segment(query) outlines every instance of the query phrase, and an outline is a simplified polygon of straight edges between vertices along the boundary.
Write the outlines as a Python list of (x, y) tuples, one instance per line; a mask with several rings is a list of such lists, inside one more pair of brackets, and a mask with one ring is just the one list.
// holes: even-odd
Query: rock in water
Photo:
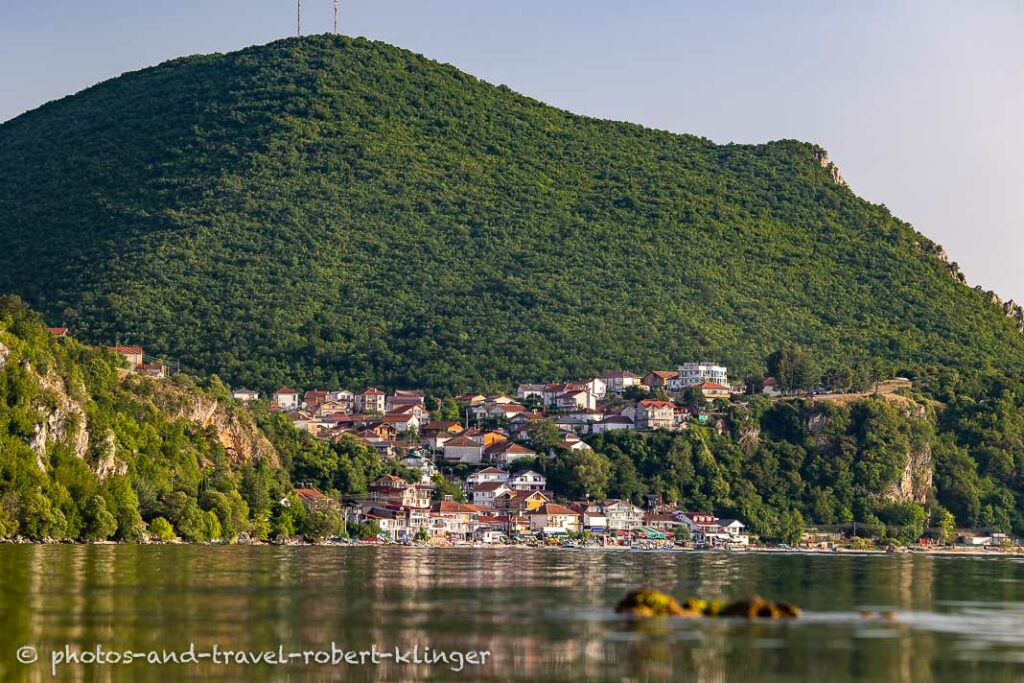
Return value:
[(770, 602), (759, 596), (754, 596), (727, 604), (721, 601), (690, 597), (680, 605), (671, 595), (647, 588), (628, 593), (616, 606), (616, 612), (629, 614), (639, 617), (671, 616), (694, 617), (700, 616), (715, 617), (741, 617), (750, 619), (763, 618), (774, 619), (799, 617), (801, 612), (797, 606), (783, 602)]
[(629, 614), (639, 617), (674, 616), (694, 617), (700, 616), (700, 612), (685, 609), (679, 605), (675, 598), (665, 593), (651, 589), (641, 589), (629, 593), (616, 605), (616, 612)]

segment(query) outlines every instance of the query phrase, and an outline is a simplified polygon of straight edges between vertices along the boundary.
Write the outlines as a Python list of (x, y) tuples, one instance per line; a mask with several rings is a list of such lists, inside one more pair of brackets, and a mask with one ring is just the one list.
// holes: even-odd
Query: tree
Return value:
[(344, 523), (338, 511), (325, 507), (325, 508), (310, 510), (303, 531), (303, 538), (312, 543), (321, 543), (329, 538), (343, 535)]
[(127, 476), (117, 475), (108, 478), (103, 487), (103, 495), (111, 513), (116, 520), (116, 536), (122, 541), (135, 542), (141, 540), (143, 525), (139, 500)]
[(580, 498), (587, 496), (594, 498), (601, 498), (605, 497), (612, 469), (611, 463), (607, 457), (590, 450), (570, 451), (562, 450), (555, 458), (549, 470), (549, 483), (554, 489), (571, 498)]
[(853, 387), (855, 382), (854, 377), (854, 372), (849, 366), (839, 366), (828, 369), (823, 378), (825, 386), (831, 391), (835, 393), (839, 393), (847, 390)]
[(178, 520), (176, 524), (179, 535), (185, 540), (192, 543), (198, 543), (210, 540), (208, 521), (206, 517), (194, 500), (188, 500), (178, 516)]
[(527, 428), (527, 437), (533, 448), (540, 452), (544, 451), (548, 451), (558, 446), (560, 442), (560, 433), (558, 428), (552, 420), (545, 419), (531, 421)]
[(379, 537), (381, 531), (379, 526), (376, 521), (371, 520), (369, 521), (359, 523), (356, 528), (356, 537), (362, 540)]
[(465, 502), (465, 496), (463, 488), (449, 481), (439, 471), (433, 475), (432, 480), (435, 486), (435, 497), (440, 501), (449, 495), (453, 501)]
[(444, 400), (440, 403), (440, 407), (436, 412), (436, 419), (440, 421), (460, 421), (461, 417), (458, 403), (454, 400), (449, 398)]
[(778, 537), (780, 542), (788, 544), (798, 544), (802, 539), (804, 534), (805, 526), (803, 517), (798, 510), (791, 510), (784, 513), (781, 518), (778, 533)]
[(205, 537), (209, 540), (219, 540), (224, 539), (224, 535), (221, 523), (216, 513), (212, 510), (208, 510), (202, 515), (205, 528)]
[(928, 518), (922, 505), (908, 501), (907, 502), (893, 503), (878, 510), (877, 515), (887, 528), (888, 535), (902, 543), (907, 544), (915, 542), (923, 535), (925, 524)]
[(956, 537), (956, 525), (954, 516), (950, 511), (939, 508), (933, 518), (933, 526), (938, 527), (938, 539), (945, 543), (952, 542)]
[(118, 527), (117, 521), (107, 508), (106, 502), (103, 496), (97, 494), (90, 498), (83, 513), (85, 524), (83, 532), (83, 539), (93, 541), (107, 540), (117, 531)]
[(679, 524), (674, 528), (673, 534), (675, 542), (680, 543), (690, 542), (692, 536), (689, 526), (685, 524)]
[(793, 392), (810, 387), (815, 382), (813, 365), (810, 357), (805, 350), (794, 345), (788, 345), (769, 356), (767, 360), (768, 371), (770, 375), (774, 377), (783, 391)]
[(176, 536), (170, 523), (164, 517), (156, 517), (149, 523), (149, 532), (152, 537), (160, 541), (169, 542), (175, 540)]

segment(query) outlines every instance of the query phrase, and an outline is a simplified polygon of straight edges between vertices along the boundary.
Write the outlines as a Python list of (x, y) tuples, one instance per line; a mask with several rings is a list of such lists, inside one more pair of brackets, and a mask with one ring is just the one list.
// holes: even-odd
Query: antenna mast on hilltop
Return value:
[(301, 36), (301, 0), (297, 0), (297, 36)]
[(338, 34), (338, 0), (333, 0), (333, 28), (334, 34)]

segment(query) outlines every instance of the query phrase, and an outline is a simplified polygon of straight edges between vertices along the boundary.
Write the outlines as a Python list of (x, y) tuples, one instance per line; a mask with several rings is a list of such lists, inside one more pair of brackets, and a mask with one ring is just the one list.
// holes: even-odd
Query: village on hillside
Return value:
[[(335, 511), (351, 524), (368, 523), (384, 541), (447, 543), (565, 542), (573, 538), (603, 545), (666, 545), (683, 541), (706, 547), (747, 547), (751, 540), (742, 519), (721, 519), (707, 511), (681, 510), (650, 494), (640, 506), (629, 500), (605, 499), (558, 500), (543, 474), (528, 467), (540, 458), (553, 458), (556, 450), (590, 451), (584, 438), (614, 430), (688, 430), (693, 423), (721, 429), (720, 415), (731, 400), (750, 400), (749, 387), (731, 386), (726, 367), (710, 362), (686, 362), (673, 371), (655, 370), (642, 375), (623, 370), (556, 384), (520, 384), (514, 395), (467, 393), (441, 401), (420, 390), (383, 390), (370, 386), (361, 391), (279, 388), (263, 401), (267, 411), (283, 415), (297, 429), (326, 442), (352, 438), (374, 449), (383, 458), (419, 474), (417, 482), (387, 473), (371, 483), (365, 495), (336, 499), (301, 481), (295, 491), (306, 508)], [(126, 360), (130, 371), (152, 377), (164, 377), (168, 369), (137, 346), (110, 347)], [(758, 383), (756, 394), (778, 401), (793, 396), (829, 398), (821, 386), (804, 393), (781, 391), (773, 377)], [(436, 477), (442, 468), (451, 476), (456, 469), (465, 475), (450, 482), (459, 487), (459, 500), (438, 490)], [(245, 404), (262, 401), (258, 391), (237, 387), (231, 397)], [(882, 393), (910, 386), (906, 379), (886, 381)], [(55, 336), (67, 334), (63, 328), (50, 329)]]
[[(346, 508), (345, 516), (375, 523), (385, 539), (495, 543), (526, 538), (557, 539), (588, 536), (604, 544), (667, 543), (684, 538), (698, 544), (745, 547), (750, 541), (740, 520), (720, 519), (709, 513), (682, 511), (653, 499), (643, 508), (627, 500), (585, 500), (557, 502), (542, 473), (516, 468), (516, 462), (554, 454), (538, 446), (531, 425), (541, 422), (554, 426), (558, 446), (570, 450), (589, 450), (583, 436), (618, 429), (686, 429), (690, 420), (705, 421), (709, 410), (706, 403), (688, 410), (670, 399), (695, 388), (707, 402), (731, 396), (726, 368), (712, 363), (687, 363), (676, 372), (653, 372), (644, 376), (622, 371), (565, 383), (519, 385), (515, 396), (466, 393), (449, 402), (450, 419), (438, 419), (445, 410), (442, 404), (429, 411), (423, 390), (398, 390), (388, 393), (371, 386), (359, 392), (280, 388), (270, 395), (269, 410), (285, 414), (297, 428), (321, 439), (355, 438), (422, 475), (416, 484), (387, 474), (372, 483), (367, 496)], [(456, 501), (449, 495), (435, 501), (433, 479), (438, 466), (466, 465), (472, 471), (460, 482), (466, 502)], [(254, 390), (235, 389), (233, 397), (246, 402), (260, 399)], [(317, 499), (318, 491), (299, 489), (307, 503)], [(635, 398), (652, 393), (659, 393), (663, 398)]]

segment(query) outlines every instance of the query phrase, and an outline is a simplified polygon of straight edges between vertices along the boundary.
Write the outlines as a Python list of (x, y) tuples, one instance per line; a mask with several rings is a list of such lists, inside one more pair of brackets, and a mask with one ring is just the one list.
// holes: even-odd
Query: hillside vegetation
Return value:
[(18, 536), (34, 539), (139, 541), (146, 536), (168, 539), (177, 535), (189, 541), (232, 540), (245, 533), (257, 538), (305, 530), (308, 520), (297, 500), (288, 510), (277, 501), (293, 495), (277, 451), (255, 424), (253, 416), (233, 404), (224, 386), (214, 378), (203, 387), (185, 375), (162, 381), (125, 373), (119, 355), (79, 343), (71, 338), (53, 338), (39, 318), (14, 297), (0, 297), (0, 539)]
[(961, 284), (937, 246), (880, 206), (861, 200), (839, 182), (819, 147), (797, 141), (734, 146), (569, 114), (395, 47), (359, 39), (314, 35), (225, 54), (183, 58), (107, 81), (0, 125), (0, 291), (19, 293), (54, 324), (68, 325), (80, 339), (96, 343), (133, 343), (229, 381), (266, 389), (285, 383), (313, 386), (407, 385), (446, 390), (577, 376), (606, 369), (668, 367), (685, 359), (714, 358), (740, 371), (759, 371), (767, 354), (789, 342), (806, 346), (824, 367), (879, 358), (895, 365), (1023, 367), (1024, 339), (988, 297)]

